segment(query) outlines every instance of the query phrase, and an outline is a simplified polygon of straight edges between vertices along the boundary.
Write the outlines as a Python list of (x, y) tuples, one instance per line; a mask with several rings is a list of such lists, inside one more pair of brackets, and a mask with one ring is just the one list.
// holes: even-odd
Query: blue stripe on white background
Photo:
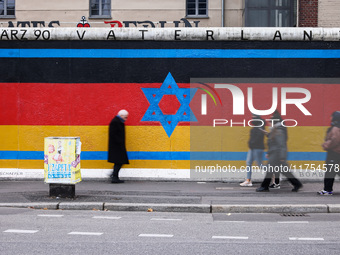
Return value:
[(0, 58), (273, 58), (277, 59), (286, 58), (304, 58), (308, 59), (319, 58), (340, 58), (340, 50), (336, 49), (0, 49)]

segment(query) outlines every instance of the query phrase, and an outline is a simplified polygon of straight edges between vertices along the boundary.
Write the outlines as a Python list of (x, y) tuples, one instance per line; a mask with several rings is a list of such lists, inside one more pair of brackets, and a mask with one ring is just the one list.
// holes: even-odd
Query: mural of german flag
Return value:
[[(44, 138), (52, 136), (80, 136), (82, 143), (82, 168), (97, 169), (108, 169), (113, 167), (106, 161), (108, 124), (121, 108), (128, 110), (130, 115), (126, 124), (127, 146), (130, 163), (126, 168), (151, 169), (189, 169), (191, 145), (190, 130), (195, 123), (202, 123), (202, 136), (217, 139), (222, 136), (211, 136), (217, 129), (213, 129), (211, 120), (204, 120), (196, 104), (204, 92), (202, 84), (195, 85), (190, 82), (192, 78), (266, 79), (266, 82), (234, 82), (247, 96), (247, 88), (252, 87), (254, 104), (259, 109), (269, 109), (272, 103), (273, 88), (277, 86), (280, 106), (281, 87), (301, 87), (311, 91), (311, 100), (304, 105), (313, 115), (305, 117), (295, 105), (287, 105), (287, 119), (295, 119), (299, 122), (298, 126), (289, 129), (289, 161), (298, 163), (307, 162), (323, 163), (325, 155), (320, 146), (326, 131), (331, 113), (340, 109), (338, 97), (340, 93), (339, 69), (340, 63), (340, 42), (334, 42), (198, 41), (17, 41), (0, 41), (0, 62), (2, 73), (0, 77), (0, 168), (15, 169), (43, 169), (44, 150)], [(216, 142), (220, 146), (195, 148), (202, 159), (225, 160), (238, 167), (245, 164), (249, 127), (235, 126), (217, 127), (227, 140)], [(221, 101), (211, 92), (213, 97), (208, 96), (208, 111), (218, 112), (228, 120), (234, 117), (227, 114), (232, 112), (232, 98), (226, 91), (218, 90)], [(244, 116), (236, 116), (234, 120), (249, 119), (251, 114), (246, 106)], [(214, 151), (224, 156), (215, 158)], [(283, 78), (290, 82), (276, 82)]]

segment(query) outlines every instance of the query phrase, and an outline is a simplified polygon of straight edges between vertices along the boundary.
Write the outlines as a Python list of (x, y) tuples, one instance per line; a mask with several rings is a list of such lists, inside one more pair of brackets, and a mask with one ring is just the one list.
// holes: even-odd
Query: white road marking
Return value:
[(160, 234), (140, 234), (139, 237), (155, 237), (170, 238), (174, 236), (175, 235)]
[(221, 221), (220, 221), (217, 220), (213, 222), (220, 222), (233, 223), (243, 223), (246, 221), (225, 221), (221, 220)]
[(229, 187), (216, 187), (216, 190), (232, 190), (235, 188)]
[(117, 217), (103, 216), (95, 216), (91, 218), (98, 219), (108, 219), (117, 220), (123, 218), (121, 217)]
[(213, 239), (240, 239), (245, 240), (249, 239), (249, 237), (235, 236), (212, 236)]
[(283, 224), (301, 224), (310, 223), (307, 221), (280, 221), (276, 223)]
[(8, 233), (18, 233), (29, 234), (33, 234), (39, 231), (40, 230), (25, 230), (13, 229), (9, 229), (3, 232)]
[(62, 217), (65, 215), (51, 215), (45, 214), (36, 215), (39, 217)]
[(324, 238), (302, 238), (294, 237), (290, 237), (289, 240), (294, 241), (324, 241)]
[(197, 184), (206, 184), (206, 182), (197, 182)]
[(103, 234), (104, 233), (92, 232), (71, 232), (67, 234), (72, 235), (92, 235), (99, 236)]
[(164, 218), (152, 218), (151, 221), (182, 221), (182, 219), (178, 219)]

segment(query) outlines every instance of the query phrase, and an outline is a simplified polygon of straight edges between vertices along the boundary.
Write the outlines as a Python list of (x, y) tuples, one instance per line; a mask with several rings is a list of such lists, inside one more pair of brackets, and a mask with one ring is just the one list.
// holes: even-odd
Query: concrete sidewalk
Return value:
[[(335, 192), (333, 196), (319, 196), (315, 193), (323, 188), (323, 184), (319, 182), (304, 183), (304, 187), (298, 192), (291, 192), (292, 186), (286, 181), (281, 182), (281, 189), (272, 189), (268, 192), (259, 193), (254, 191), (260, 185), (256, 182), (253, 187), (240, 187), (238, 183), (206, 182), (166, 182), (144, 181), (127, 181), (122, 184), (112, 184), (107, 181), (92, 181), (86, 180), (76, 184), (76, 197), (72, 199), (53, 197), (49, 197), (49, 185), (42, 181), (0, 181), (0, 207), (29, 207), (37, 209), (103, 210), (122, 211), (143, 211), (176, 212), (217, 213), (291, 213), (295, 214), (312, 213), (340, 213), (340, 185), (334, 184)], [(339, 192), (335, 191), (339, 187)]]

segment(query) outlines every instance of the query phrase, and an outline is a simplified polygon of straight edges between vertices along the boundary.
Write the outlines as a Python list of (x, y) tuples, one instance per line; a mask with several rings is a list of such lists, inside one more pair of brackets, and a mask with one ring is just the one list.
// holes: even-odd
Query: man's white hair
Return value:
[(128, 111), (127, 111), (123, 109), (119, 111), (118, 114), (120, 117), (127, 116), (129, 115)]

